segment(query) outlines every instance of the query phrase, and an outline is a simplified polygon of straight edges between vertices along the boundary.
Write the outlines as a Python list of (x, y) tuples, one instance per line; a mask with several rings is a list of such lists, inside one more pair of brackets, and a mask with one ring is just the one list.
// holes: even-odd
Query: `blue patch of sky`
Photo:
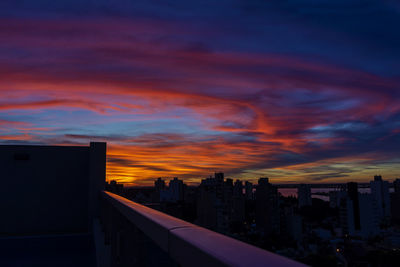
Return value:
[(54, 134), (78, 134), (85, 135), (108, 136), (116, 135), (129, 136), (137, 136), (142, 134), (157, 133), (171, 133), (200, 136), (215, 135), (214, 131), (204, 129), (194, 122), (192, 118), (188, 117), (162, 118), (152, 118), (147, 115), (130, 115), (126, 114), (120, 115), (105, 115), (85, 110), (68, 110), (45, 109), (29, 113), (25, 110), (12, 112), (3, 114), (4, 119), (32, 123), (34, 127), (51, 127)]
[(329, 125), (318, 125), (313, 127), (308, 130), (315, 133), (333, 132), (338, 131), (344, 131), (357, 132), (369, 128), (368, 124), (361, 122), (340, 122), (342, 123), (337, 123)]
[(297, 106), (323, 109), (329, 111), (338, 111), (353, 108), (360, 104), (361, 100), (357, 98), (346, 98), (342, 96), (337, 95), (337, 93), (330, 89), (322, 90), (317, 92), (303, 88), (299, 88), (295, 89), (292, 89), (288, 95), (287, 92), (282, 92), (281, 96), (284, 100), (280, 102), (283, 105), (289, 107)]

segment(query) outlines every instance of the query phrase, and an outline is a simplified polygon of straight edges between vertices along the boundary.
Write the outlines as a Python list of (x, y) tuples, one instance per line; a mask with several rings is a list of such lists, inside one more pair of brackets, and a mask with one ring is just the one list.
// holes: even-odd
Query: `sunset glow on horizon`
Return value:
[(108, 145), (107, 178), (134, 185), (151, 185), (157, 177), (179, 177), (189, 184), (194, 184), (217, 171), (228, 177), (254, 181), (265, 176), (278, 183), (306, 183), (369, 181), (377, 173), (390, 180), (400, 177), (400, 5), (395, 1), (372, 2), (363, 6), (356, 1), (278, 1), (272, 4), (261, 1), (202, 1), (198, 3), (183, 1), (122, 1), (118, 4), (112, 1), (2, 1), (0, 7), (0, 144), (86, 145), (91, 141), (105, 141)]

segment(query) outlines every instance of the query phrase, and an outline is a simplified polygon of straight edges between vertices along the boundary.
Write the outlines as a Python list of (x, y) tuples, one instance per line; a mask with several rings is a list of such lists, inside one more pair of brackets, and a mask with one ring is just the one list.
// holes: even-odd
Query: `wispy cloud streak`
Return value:
[[(345, 10), (358, 10), (356, 6), (340, 1), (334, 5), (332, 14), (324, 5), (304, 0), (281, 4), (246, 3), (239, 1), (235, 4), (209, 4), (206, 0), (191, 17), (186, 17), (171, 5), (165, 6), (148, 1), (134, 6), (117, 4), (108, 8), (97, 3), (70, 1), (61, 12), (56, 3), (34, 12), (42, 4), (41, 0), (20, 10), (6, 0), (3, 4), (9, 14), (0, 13), (0, 142), (20, 142), (50, 144), (86, 144), (89, 140), (107, 141), (110, 145), (107, 177), (141, 184), (159, 176), (181, 176), (192, 182), (213, 171), (223, 171), (233, 176), (250, 178), (265, 172), (280, 181), (296, 179), (300, 180), (365, 179), (371, 173), (362, 171), (365, 155), (374, 155), (377, 165), (381, 159), (395, 159), (399, 148), (400, 92), (399, 55), (387, 40), (399, 29), (388, 30), (381, 24), (374, 25), (381, 30), (382, 40), (369, 38), (375, 31), (358, 23), (370, 23), (362, 12), (353, 15), (359, 20), (343, 17)], [(379, 16), (394, 23), (400, 22), (390, 8), (384, 4), (374, 6)], [(395, 175), (395, 164), (386, 164), (384, 171), (391, 176)], [(333, 21), (316, 23), (312, 18), (330, 16)], [(375, 56), (382, 48), (392, 52), (391, 56)], [(355, 163), (344, 168), (334, 166), (350, 160)], [(181, 10), (192, 10), (193, 6), (182, 2)], [(334, 45), (329, 33), (340, 36)], [(344, 19), (353, 29), (341, 24)], [(366, 30), (365, 36), (356, 30)], [(89, 12), (84, 16), (76, 11)], [(363, 6), (365, 13), (371, 8)], [(219, 9), (225, 10), (223, 18)]]

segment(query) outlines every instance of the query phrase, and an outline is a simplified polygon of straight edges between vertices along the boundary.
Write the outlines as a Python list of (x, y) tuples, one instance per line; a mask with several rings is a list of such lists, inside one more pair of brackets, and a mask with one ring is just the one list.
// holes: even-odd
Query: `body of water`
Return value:
[[(325, 201), (329, 201), (329, 192), (332, 191), (337, 191), (340, 189), (334, 188), (311, 188), (312, 199), (313, 198), (318, 198)], [(297, 198), (297, 188), (279, 188), (278, 190), (284, 197), (293, 196)], [(357, 190), (361, 193), (371, 193), (370, 188), (360, 188)], [(390, 192), (393, 192), (393, 188), (390, 188)]]

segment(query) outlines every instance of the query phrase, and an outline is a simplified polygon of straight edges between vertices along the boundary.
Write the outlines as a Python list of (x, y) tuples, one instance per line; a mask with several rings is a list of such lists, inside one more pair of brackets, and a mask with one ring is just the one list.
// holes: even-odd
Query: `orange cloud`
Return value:
[[(322, 160), (327, 158), (338, 161), (345, 161), (344, 154), (362, 158), (367, 146), (375, 144), (369, 140), (363, 142), (360, 129), (354, 133), (342, 126), (347, 122), (362, 122), (370, 131), (373, 140), (378, 122), (391, 119), (400, 109), (397, 93), (399, 81), (392, 77), (383, 77), (362, 71), (292, 56), (236, 52), (223, 52), (197, 48), (185, 43), (173, 41), (183, 33), (176, 24), (161, 21), (121, 20), (117, 21), (85, 20), (80, 22), (69, 20), (27, 20), (0, 19), (0, 41), (25, 52), (27, 56), (22, 60), (12, 55), (4, 57), (0, 65), (0, 115), (10, 119), (0, 121), (1, 129), (12, 128), (13, 132), (0, 137), (4, 140), (38, 141), (54, 144), (86, 143), (91, 139), (109, 142), (108, 178), (139, 184), (160, 176), (180, 176), (193, 181), (213, 171), (222, 171), (239, 176), (261, 170), (286, 168), (290, 170), (327, 165)], [(126, 136), (122, 133), (104, 134), (103, 130), (112, 122), (126, 122), (126, 132), (133, 126), (127, 123), (140, 119), (145, 120), (157, 119), (154, 124), (173, 118), (191, 120), (186, 129), (195, 124), (200, 136), (183, 132), (172, 134), (161, 127), (150, 134), (145, 131)], [(75, 126), (72, 132), (53, 127), (60, 121), (46, 119), (55, 110), (72, 110), (89, 110), (101, 118), (95, 129), (84, 123)], [(34, 111), (43, 111), (41, 123), (13, 122), (12, 117), (18, 115), (26, 119)], [(322, 126), (333, 126), (328, 130), (314, 130)], [(395, 134), (389, 137), (394, 139), (396, 130), (387, 129)], [(48, 132), (50, 136), (42, 136), (43, 131)], [(209, 36), (217, 33), (210, 31)]]

